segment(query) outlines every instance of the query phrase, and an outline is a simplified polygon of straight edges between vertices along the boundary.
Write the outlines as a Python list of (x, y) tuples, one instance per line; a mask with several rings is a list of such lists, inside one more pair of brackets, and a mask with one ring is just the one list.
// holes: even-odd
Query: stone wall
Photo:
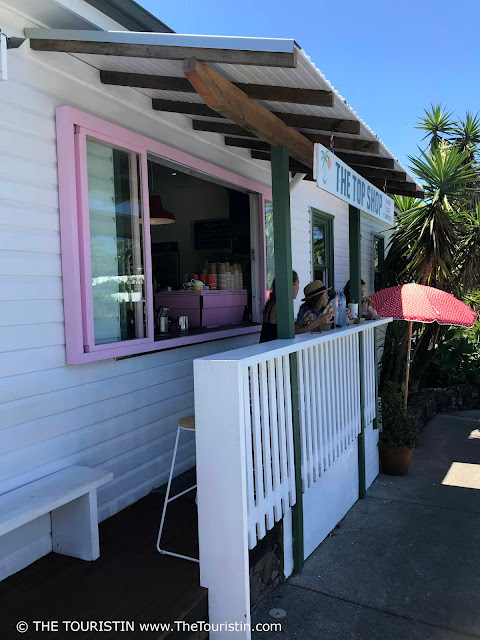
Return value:
[(255, 605), (262, 596), (274, 586), (280, 582), (284, 575), (283, 566), (283, 519), (278, 522), (250, 552), (250, 576), (251, 608)]
[(417, 425), (420, 431), (437, 412), (443, 412), (467, 410), (480, 408), (480, 387), (472, 385), (457, 385), (451, 387), (435, 389), (425, 389), (413, 394), (409, 397), (408, 406), (409, 412)]

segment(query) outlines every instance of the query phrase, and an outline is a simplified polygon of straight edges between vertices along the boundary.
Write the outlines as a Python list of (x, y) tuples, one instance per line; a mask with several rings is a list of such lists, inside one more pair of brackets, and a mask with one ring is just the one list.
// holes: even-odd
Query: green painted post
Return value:
[[(350, 266), (350, 284), (351, 298), (353, 302), (358, 302), (359, 306), (359, 313), (361, 313), (361, 249), (360, 226), (360, 210), (350, 205), (349, 208), (349, 244)], [(360, 386), (361, 431), (358, 437), (358, 457), (359, 479), (359, 498), (364, 498), (366, 494), (365, 451), (365, 426), (364, 411), (365, 403), (363, 365), (364, 359), (364, 346), (363, 335), (360, 331), (359, 336), (359, 346)]]
[[(277, 335), (279, 339), (286, 339), (293, 338), (295, 334), (294, 323), (291, 238), (289, 171), (289, 158), (287, 149), (283, 147), (271, 147), (272, 193), (273, 209), (275, 277), (277, 308)], [(295, 476), (296, 492), (296, 503), (292, 511), (292, 523), (294, 572), (300, 571), (304, 563), (303, 506), (303, 497), (301, 471), (301, 448), (298, 403), (297, 361), (296, 354), (290, 354), (290, 373), (292, 400), (292, 414), (294, 441)]]
[(275, 278), (277, 307), (277, 330), (278, 338), (288, 339), (295, 337), (294, 328), (292, 276), (291, 230), (290, 213), (289, 168), (289, 158), (287, 149), (283, 147), (271, 147), (272, 192), (273, 210)]

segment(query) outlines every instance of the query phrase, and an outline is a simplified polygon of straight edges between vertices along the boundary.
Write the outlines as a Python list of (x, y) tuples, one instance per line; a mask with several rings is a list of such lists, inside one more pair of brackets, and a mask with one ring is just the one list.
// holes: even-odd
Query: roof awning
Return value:
[[(44, 29), (25, 29), (31, 48), (40, 51), (67, 52), (97, 68), (103, 83), (132, 87), (150, 97), (154, 110), (180, 113), (190, 117), (195, 130), (220, 133), (228, 146), (249, 149), (253, 158), (270, 161), (270, 148), (278, 134), (278, 146), (291, 146), (291, 170), (311, 176), (311, 163), (305, 160), (309, 143), (318, 142), (334, 150), (335, 154), (371, 183), (391, 194), (423, 197), (422, 188), (406, 171), (394, 156), (324, 77), (294, 40), (172, 34)], [(237, 89), (250, 99), (246, 105), (256, 118), (258, 110), (270, 121), (267, 128), (250, 127), (248, 121), (233, 117), (230, 110), (208, 102), (198, 85), (203, 82), (215, 84), (216, 79), (224, 83), (226, 90), (232, 90), (231, 101), (241, 96)], [(187, 68), (194, 69), (195, 82)], [(303, 156), (299, 150), (304, 140)]]

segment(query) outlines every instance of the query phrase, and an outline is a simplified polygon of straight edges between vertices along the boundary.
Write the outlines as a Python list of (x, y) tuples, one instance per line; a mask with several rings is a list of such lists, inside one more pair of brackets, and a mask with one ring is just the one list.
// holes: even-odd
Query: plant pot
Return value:
[(410, 463), (414, 449), (412, 447), (402, 446), (381, 446), (379, 450), (382, 470), (382, 472), (389, 475), (398, 476), (406, 475), (408, 472)]

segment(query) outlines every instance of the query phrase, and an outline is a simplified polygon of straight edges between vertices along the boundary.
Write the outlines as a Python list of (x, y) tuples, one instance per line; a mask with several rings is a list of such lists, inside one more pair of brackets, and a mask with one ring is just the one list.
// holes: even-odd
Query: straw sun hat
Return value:
[(305, 286), (304, 291), (305, 296), (302, 300), (302, 302), (306, 301), (329, 290), (331, 288), (327, 288), (321, 280), (316, 280)]

